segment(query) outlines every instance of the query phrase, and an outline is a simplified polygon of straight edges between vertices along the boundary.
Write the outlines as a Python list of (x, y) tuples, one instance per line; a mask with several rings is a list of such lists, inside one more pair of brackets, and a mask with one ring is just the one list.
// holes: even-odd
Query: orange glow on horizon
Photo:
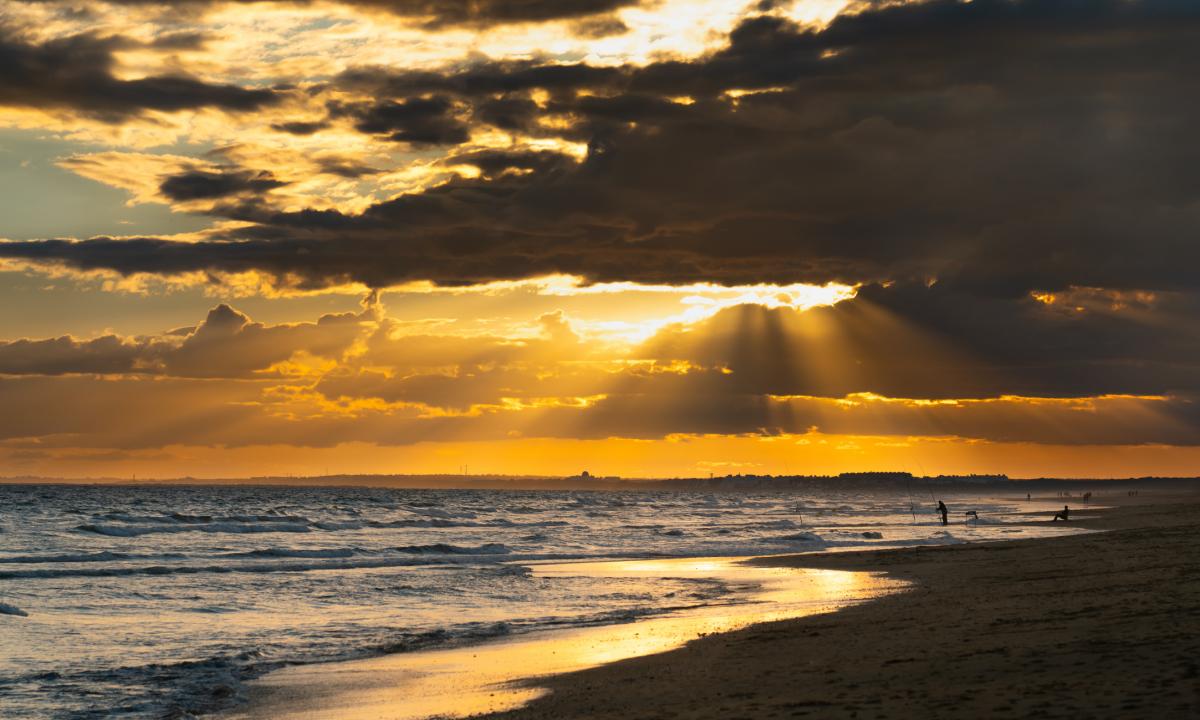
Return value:
[[(21, 475), (86, 479), (173, 478), (222, 479), (340, 475), (458, 475), (466, 464), (472, 476), (499, 475), (566, 477), (588, 470), (593, 476), (635, 478), (700, 477), (731, 474), (824, 475), (863, 471), (907, 471), (917, 474), (1006, 474), (1012, 477), (1088, 477), (1195, 476), (1200, 465), (1200, 448), (1157, 445), (1058, 445), (990, 442), (957, 438), (833, 435), (812, 432), (800, 435), (678, 435), (659, 440), (609, 439), (590, 440), (523, 438), (490, 441), (422, 443), (391, 447), (362, 443), (348, 443), (326, 448), (269, 445), (231, 448), (169, 446), (160, 450), (123, 452), (63, 451), (50, 459), (22, 467)], [(0, 449), (0, 462), (6, 461), (6, 451)]]

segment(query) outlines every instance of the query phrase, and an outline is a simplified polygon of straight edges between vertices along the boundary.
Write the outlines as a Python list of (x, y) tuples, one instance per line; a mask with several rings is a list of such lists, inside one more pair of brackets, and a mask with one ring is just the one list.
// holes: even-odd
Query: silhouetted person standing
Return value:
[(941, 516), (942, 525), (944, 526), (948, 525), (948, 509), (943, 501), (939, 500), (938, 503), (937, 511)]
[(1055, 514), (1052, 520), (1052, 522), (1058, 521), (1060, 519), (1064, 521), (1069, 521), (1069, 507), (1065, 505), (1062, 511)]

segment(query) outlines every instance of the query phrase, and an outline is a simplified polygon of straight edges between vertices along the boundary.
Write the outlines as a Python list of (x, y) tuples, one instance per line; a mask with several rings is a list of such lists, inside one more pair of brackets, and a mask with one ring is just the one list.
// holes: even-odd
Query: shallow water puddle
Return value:
[(290, 667), (251, 682), (251, 704), (224, 717), (232, 719), (412, 720), (433, 717), (456, 717), (515, 708), (547, 691), (519, 681), (578, 670), (623, 659), (667, 651), (703, 635), (734, 630), (754, 624), (827, 612), (902, 589), (906, 584), (874, 573), (806, 569), (752, 567), (738, 563), (738, 558), (584, 562), (532, 565), (535, 575), (546, 577), (585, 577), (660, 578), (665, 577), (714, 578), (746, 589), (737, 602), (700, 607), (628, 623), (539, 632), (473, 646), (399, 654), (357, 661)]

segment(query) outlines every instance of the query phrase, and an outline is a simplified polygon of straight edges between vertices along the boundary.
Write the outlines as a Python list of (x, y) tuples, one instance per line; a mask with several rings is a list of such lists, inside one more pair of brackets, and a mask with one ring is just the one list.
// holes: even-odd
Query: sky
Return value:
[(1200, 146), (1194, 139), (1200, 120), (1200, 5), (1180, 0), (319, 0), (309, 1), (8, 0), (0, 15), (0, 477), (226, 477), (344, 473), (484, 473), (645, 477), (893, 471), (1083, 477), (1200, 474)]

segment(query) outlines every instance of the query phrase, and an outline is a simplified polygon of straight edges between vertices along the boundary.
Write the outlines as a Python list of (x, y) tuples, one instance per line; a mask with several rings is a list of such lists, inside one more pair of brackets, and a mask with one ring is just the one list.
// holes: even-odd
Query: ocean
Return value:
[[(946, 497), (953, 524), (942, 528), (929, 499), (889, 493), (757, 494), (744, 493), (501, 491), (211, 486), (0, 485), (0, 718), (189, 718), (237, 706), (248, 680), (285, 665), (333, 661), (480, 642), (538, 630), (627, 622), (708, 605), (742, 603), (748, 588), (701, 577), (628, 578), (533, 574), (529, 568), (539, 563), (592, 559), (723, 557), (1000, 540), (1074, 532), (1061, 525), (1023, 524), (1025, 512), (1057, 506), (1014, 498)], [(966, 523), (962, 512), (977, 509), (980, 521)]]

